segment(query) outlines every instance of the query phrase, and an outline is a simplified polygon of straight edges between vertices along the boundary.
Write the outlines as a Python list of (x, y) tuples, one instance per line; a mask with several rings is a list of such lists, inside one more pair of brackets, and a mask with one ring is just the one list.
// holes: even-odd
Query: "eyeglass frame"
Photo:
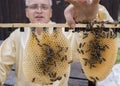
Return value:
[(37, 4), (33, 4), (25, 7), (33, 10), (39, 9), (39, 8), (43, 10), (47, 10), (52, 7), (46, 4), (40, 4), (42, 5)]

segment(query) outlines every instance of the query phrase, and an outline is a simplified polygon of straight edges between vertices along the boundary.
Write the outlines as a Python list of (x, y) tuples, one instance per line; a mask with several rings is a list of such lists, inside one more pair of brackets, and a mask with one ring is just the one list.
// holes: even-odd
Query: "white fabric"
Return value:
[(117, 65), (113, 65), (115, 66), (113, 67), (111, 72), (105, 80), (98, 82), (96, 86), (120, 86), (120, 64), (115, 64)]

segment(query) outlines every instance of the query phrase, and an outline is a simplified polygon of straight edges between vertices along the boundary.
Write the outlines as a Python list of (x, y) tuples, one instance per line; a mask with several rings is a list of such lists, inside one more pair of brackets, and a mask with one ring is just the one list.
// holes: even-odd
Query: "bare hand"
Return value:
[(86, 21), (90, 21), (96, 18), (96, 17), (98, 11), (99, 1), (101, 0), (65, 0), (71, 3), (65, 10), (64, 13), (66, 20), (66, 22), (71, 26), (69, 27), (75, 28), (75, 22)]

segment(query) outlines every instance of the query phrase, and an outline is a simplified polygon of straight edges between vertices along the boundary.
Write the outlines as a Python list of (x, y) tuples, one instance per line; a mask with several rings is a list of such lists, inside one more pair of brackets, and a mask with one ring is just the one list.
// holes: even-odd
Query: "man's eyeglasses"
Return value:
[(33, 4), (25, 7), (31, 9), (35, 10), (41, 8), (39, 9), (46, 10), (50, 8), (51, 7), (45, 4), (40, 5), (36, 4)]

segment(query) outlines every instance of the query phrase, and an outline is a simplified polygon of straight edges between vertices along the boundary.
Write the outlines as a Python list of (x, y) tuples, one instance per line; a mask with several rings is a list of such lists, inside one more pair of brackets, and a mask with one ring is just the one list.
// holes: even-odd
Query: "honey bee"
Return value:
[(85, 43), (84, 41), (84, 43), (80, 43), (79, 46), (79, 48), (84, 47)]
[(32, 82), (35, 82), (35, 78), (34, 79), (33, 77)]
[(89, 34), (87, 32), (83, 32), (83, 39), (87, 38)]
[(61, 77), (57, 77), (57, 80), (61, 80), (63, 78)]
[(74, 61), (72, 60), (67, 63), (70, 64)]
[(78, 53), (79, 53), (82, 54), (80, 53), (84, 54), (84, 50), (80, 49), (82, 50), (77, 49)]
[(96, 83), (96, 79), (95, 78), (91, 76), (90, 78), (92, 79), (94, 83)]
[(66, 47), (65, 50), (66, 53), (68, 51), (68, 47)]
[(62, 57), (61, 62), (65, 61), (63, 60), (67, 61), (67, 55), (66, 55)]
[(98, 76), (97, 78), (96, 76), (96, 80), (99, 80)]
[(62, 52), (63, 48), (64, 47), (58, 46), (57, 45), (58, 49), (58, 50), (56, 54), (60, 57), (61, 57), (60, 52)]

